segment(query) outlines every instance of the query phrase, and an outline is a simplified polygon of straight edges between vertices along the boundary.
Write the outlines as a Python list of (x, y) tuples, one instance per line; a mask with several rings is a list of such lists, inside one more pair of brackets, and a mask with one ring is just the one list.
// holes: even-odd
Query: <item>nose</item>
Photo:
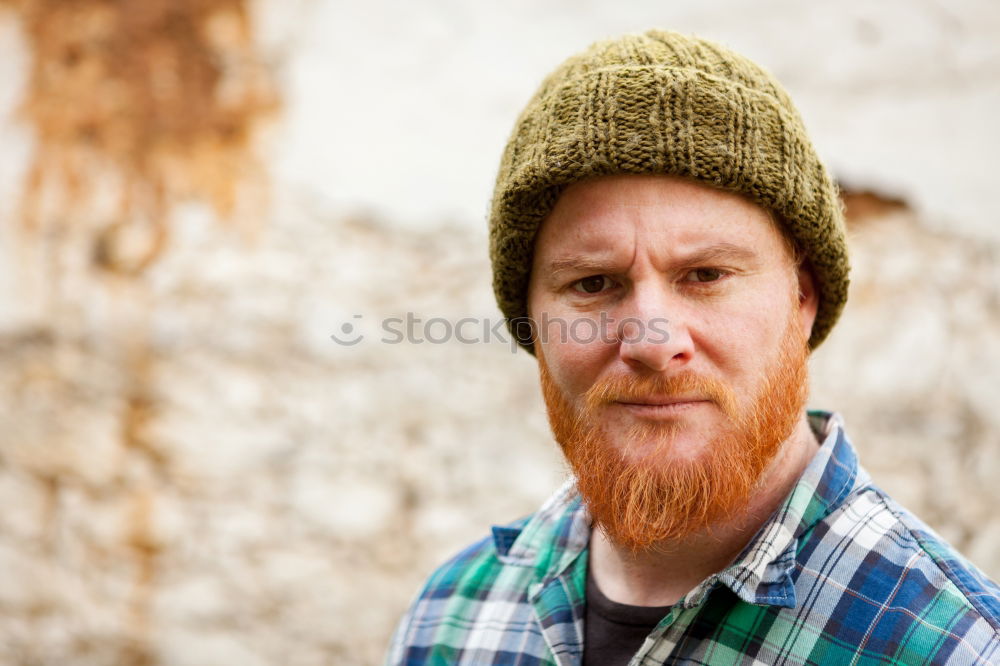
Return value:
[(636, 287), (620, 312), (621, 317), (617, 323), (617, 336), (620, 358), (633, 369), (661, 372), (679, 369), (691, 361), (693, 357), (693, 342), (682, 307), (671, 298), (666, 286), (657, 285), (652, 287)]

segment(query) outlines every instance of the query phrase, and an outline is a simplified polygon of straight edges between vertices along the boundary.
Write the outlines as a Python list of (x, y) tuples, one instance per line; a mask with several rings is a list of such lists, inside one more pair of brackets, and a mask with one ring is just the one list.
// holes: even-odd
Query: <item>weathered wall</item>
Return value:
[[(803, 93), (826, 151), (852, 181), (885, 181), (908, 194), (926, 183), (926, 171), (899, 158), (879, 171), (879, 151), (904, 140), (885, 119), (901, 97), (912, 117), (929, 122), (956, 97), (970, 105), (962, 127), (918, 135), (929, 152), (961, 149), (960, 171), (991, 174), (990, 132), (976, 151), (948, 139), (965, 136), (996, 91), (992, 47), (977, 37), (999, 18), (991, 4), (966, 3), (934, 31), (936, 6), (874, 16), (851, 4), (844, 19), (828, 12), (790, 27), (802, 3), (656, 10), (662, 3), (636, 3), (636, 14), (612, 22), (601, 8), (553, 7), (535, 16), (527, 5), (512, 5), (510, 17), (438, 2), (359, 13), (334, 3), (263, 5), (259, 15), (285, 39), (285, 123), (267, 147), (275, 198), (260, 231), (220, 222), (208, 206), (185, 202), (171, 219), (169, 246), (139, 278), (116, 275), (96, 261), (92, 227), (68, 225), (60, 234), (21, 235), (12, 202), (32, 145), (21, 120), (1, 124), (0, 203), (0, 504), (0, 662), (15, 664), (365, 664), (377, 662), (393, 624), (432, 566), (497, 523), (530, 512), (565, 475), (545, 422), (532, 359), (504, 344), (380, 344), (382, 317), (495, 318), (481, 217), (503, 135), (539, 75), (568, 51), (630, 21), (702, 28), (760, 53)], [(973, 180), (954, 215), (946, 205), (959, 189), (950, 181), (913, 199), (918, 211), (894, 208), (851, 227), (855, 269), (850, 304), (842, 322), (813, 359), (814, 406), (841, 410), (874, 477), (995, 577), (1000, 575), (1000, 491), (993, 479), (1000, 468), (1000, 389), (1000, 239), (986, 225), (995, 196)], [(21, 32), (0, 20), (1, 101), (12, 109), (29, 66)], [(905, 23), (950, 57), (933, 61), (935, 76), (921, 79), (909, 67), (893, 27)], [(452, 80), (450, 104), (418, 113), (417, 130), (396, 127), (377, 133), (424, 75), (430, 94), (412, 105), (427, 110)], [(871, 36), (873, 27), (881, 38), (848, 56), (807, 63), (824, 49), (801, 45), (810, 33)], [(870, 117), (890, 134), (882, 147), (858, 147), (849, 136)], [(340, 100), (374, 95), (377, 87), (394, 92), (369, 104), (372, 127)], [(521, 20), (536, 47), (532, 57), (507, 46)], [(366, 337), (354, 347), (338, 346), (329, 338), (348, 322)], [(349, 68), (351, 27), (374, 56)], [(459, 67), (463, 53), (473, 66), (494, 59), (478, 80)], [(784, 52), (759, 14), (769, 15), (789, 40)], [(860, 77), (872, 52), (891, 64)], [(324, 41), (314, 24), (340, 26)], [(457, 54), (431, 46), (456, 43)], [(488, 130), (471, 119), (493, 117)]]
[[(398, 315), (491, 317), (482, 237), (455, 229), (447, 233), (400, 232), (360, 220), (316, 220), (303, 213), (279, 221), (251, 248), (222, 228), (186, 228), (182, 246), (154, 270), (147, 294), (153, 344), (145, 358), (129, 360), (115, 326), (86, 326), (87, 309), (107, 298), (107, 284), (80, 276), (59, 325), (10, 333), (3, 338), (0, 497), (8, 509), (0, 517), (0, 565), (7, 574), (0, 588), (0, 660), (11, 663), (128, 663), (123, 655), (143, 655), (132, 663), (372, 663), (404, 605), (433, 564), (495, 524), (530, 511), (563, 475), (544, 421), (531, 360), (501, 344), (385, 345), (367, 318)], [(1000, 500), (995, 377), (1000, 373), (998, 247), (927, 231), (908, 213), (865, 223), (852, 237), (856, 269), (851, 304), (842, 323), (814, 359), (815, 406), (840, 409), (874, 477), (994, 575), (1000, 574), (1000, 528), (993, 513)], [(326, 336), (337, 326), (314, 315), (328, 303), (340, 303), (349, 322), (352, 304), (365, 303), (364, 339), (355, 347), (338, 347)], [(111, 306), (102, 324), (134, 322), (137, 312)]]

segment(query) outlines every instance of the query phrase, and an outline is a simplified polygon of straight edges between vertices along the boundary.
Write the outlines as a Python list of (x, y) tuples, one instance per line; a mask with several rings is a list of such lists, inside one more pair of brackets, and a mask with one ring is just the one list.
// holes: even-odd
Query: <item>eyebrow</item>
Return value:
[(580, 257), (573, 257), (565, 259), (558, 259), (551, 261), (548, 265), (548, 271), (550, 275), (555, 276), (567, 271), (578, 272), (606, 272), (611, 262)]
[(719, 242), (697, 250), (682, 258), (683, 263), (694, 264), (707, 262), (727, 260), (742, 261), (752, 261), (758, 258), (757, 252), (740, 245), (727, 242)]
[[(718, 261), (754, 261), (758, 258), (758, 254), (752, 250), (742, 246), (726, 242), (719, 242), (693, 251), (688, 254), (678, 257), (676, 261), (685, 265), (693, 265)], [(553, 280), (560, 274), (567, 271), (598, 274), (608, 272), (613, 260), (584, 257), (569, 257), (551, 260), (547, 265), (549, 275)]]

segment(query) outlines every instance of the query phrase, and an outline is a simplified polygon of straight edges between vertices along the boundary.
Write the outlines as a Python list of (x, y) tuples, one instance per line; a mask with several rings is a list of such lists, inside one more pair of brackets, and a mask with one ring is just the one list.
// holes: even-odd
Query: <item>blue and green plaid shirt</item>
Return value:
[[(645, 641), (630, 664), (756, 664), (1000, 664), (1000, 589), (925, 525), (872, 484), (845, 435), (839, 416), (814, 411), (810, 416), (824, 443), (781, 508), (771, 517), (732, 565), (702, 582), (671, 608)], [(493, 528), (493, 536), (471, 546), (436, 571), (401, 622), (387, 658), (390, 664), (580, 664), (583, 647), (589, 518), (570, 482), (534, 515), (513, 525)]]

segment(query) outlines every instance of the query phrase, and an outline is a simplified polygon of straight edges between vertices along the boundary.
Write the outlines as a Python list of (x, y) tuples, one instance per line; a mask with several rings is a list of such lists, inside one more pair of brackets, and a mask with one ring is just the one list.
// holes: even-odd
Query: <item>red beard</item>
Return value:
[[(795, 317), (791, 316), (777, 360), (770, 365), (749, 404), (741, 408), (732, 390), (717, 380), (687, 372), (671, 376), (615, 376), (594, 384), (584, 396), (584, 405), (577, 414), (554, 383), (540, 349), (538, 355), (541, 383), (552, 430), (575, 474), (578, 488), (593, 520), (612, 542), (635, 551), (666, 541), (677, 540), (725, 521), (746, 507), (763, 474), (793, 430), (804, 409), (808, 390), (808, 346)], [(724, 412), (726, 429), (691, 459), (678, 460), (671, 452), (679, 421), (637, 423), (627, 434), (624, 442), (610, 442), (601, 424), (601, 410), (609, 403), (652, 394), (660, 396), (705, 395)]]

